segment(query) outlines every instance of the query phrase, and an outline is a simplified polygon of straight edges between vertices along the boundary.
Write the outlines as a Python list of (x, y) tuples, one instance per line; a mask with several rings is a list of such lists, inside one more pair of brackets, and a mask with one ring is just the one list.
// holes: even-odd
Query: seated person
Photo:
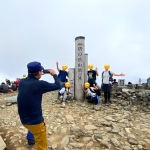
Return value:
[(132, 88), (138, 87), (131, 84), (133, 83), (130, 82), (129, 81), (127, 86), (129, 86), (127, 87), (131, 89)]
[(5, 78), (6, 84), (9, 86), (7, 87), (11, 87), (11, 84), (10, 80), (6, 79)]
[(20, 81), (19, 77), (18, 79), (17, 77), (16, 80), (14, 83), (16, 84), (17, 88), (18, 88)]
[(130, 82), (128, 82), (128, 85), (132, 85), (132, 83)]
[(0, 86), (0, 92), (3, 93), (8, 93), (9, 91), (8, 85), (4, 83), (3, 82)]
[(65, 86), (63, 85), (59, 92), (59, 99), (62, 100), (62, 106), (66, 106), (65, 105), (66, 100), (70, 100), (70, 99), (72, 95), (71, 96), (72, 93), (70, 91), (70, 84), (71, 83), (67, 82), (66, 81)]
[(86, 93), (87, 93), (86, 99), (87, 99), (89, 103), (99, 104), (98, 105), (100, 104), (100, 97), (99, 99), (100, 93), (100, 88), (94, 84), (93, 83), (93, 87), (90, 87), (90, 85), (87, 81), (84, 85), (83, 91)]
[(10, 88), (11, 89), (14, 91), (18, 90), (17, 89), (16, 83), (15, 85), (13, 82)]
[(112, 83), (113, 84), (118, 84), (118, 81), (117, 83), (115, 78)]

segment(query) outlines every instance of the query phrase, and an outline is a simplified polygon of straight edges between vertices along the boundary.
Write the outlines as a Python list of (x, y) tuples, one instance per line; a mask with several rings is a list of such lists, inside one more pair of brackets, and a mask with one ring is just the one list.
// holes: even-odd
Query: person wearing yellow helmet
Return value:
[(104, 104), (111, 103), (110, 97), (111, 95), (112, 84), (113, 80), (112, 76), (125, 76), (125, 74), (120, 73), (122, 74), (117, 74), (111, 71), (109, 71), (110, 65), (108, 64), (106, 64), (104, 65), (105, 71), (102, 72), (102, 89), (104, 92)]
[(98, 105), (100, 104), (100, 97), (99, 99), (100, 94), (100, 90), (94, 83), (92, 88), (91, 86), (90, 88), (90, 84), (87, 82), (86, 82), (83, 87), (82, 89), (86, 94), (86, 98), (89, 103), (99, 104)]
[(66, 81), (65, 86), (63, 84), (62, 87), (59, 92), (59, 99), (62, 100), (62, 107), (65, 107), (65, 103), (67, 99), (69, 101), (72, 96), (71, 94), (72, 94), (70, 90), (70, 84), (71, 83), (67, 82)]
[(60, 70), (58, 66), (59, 64), (60, 63), (56, 62), (56, 66), (59, 73), (58, 76), (60, 80), (60, 84), (62, 85), (66, 83), (67, 82), (67, 78), (66, 77), (68, 76), (68, 72), (66, 71), (68, 67), (68, 66), (64, 64), (62, 67), (62, 71), (61, 68)]
[(93, 87), (93, 84), (96, 84), (96, 76), (100, 75), (98, 73), (98, 68), (96, 67), (94, 71), (93, 68), (94, 67), (93, 64), (89, 64), (88, 66), (88, 70), (89, 69), (87, 73), (88, 77), (88, 82), (90, 85), (90, 87)]
[(86, 82), (86, 84), (85, 82), (82, 88), (82, 89), (86, 94), (86, 99), (90, 98), (91, 96), (91, 92), (88, 90), (90, 86), (90, 83)]

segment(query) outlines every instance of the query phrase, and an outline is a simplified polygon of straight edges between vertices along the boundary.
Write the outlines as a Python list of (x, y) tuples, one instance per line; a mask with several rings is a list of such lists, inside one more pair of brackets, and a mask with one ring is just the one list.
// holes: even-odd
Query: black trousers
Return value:
[(97, 85), (97, 83), (93, 83), (89, 82), (91, 88), (92, 86), (93, 88), (93, 84)]
[(111, 101), (110, 100), (111, 93), (109, 92), (104, 92), (104, 96), (105, 102)]
[(103, 84), (102, 87), (103, 85), (104, 96), (105, 102), (110, 101), (111, 92), (112, 86), (111, 84)]

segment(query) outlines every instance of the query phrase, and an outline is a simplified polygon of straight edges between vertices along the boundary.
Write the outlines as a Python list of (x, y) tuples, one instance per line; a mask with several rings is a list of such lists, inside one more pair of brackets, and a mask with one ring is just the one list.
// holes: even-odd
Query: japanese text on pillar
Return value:
[[(83, 64), (83, 60), (82, 62), (83, 58), (83, 49), (80, 45), (78, 48), (78, 52), (77, 57), (78, 55), (77, 62), (78, 76), (78, 80), (82, 80), (82, 75), (83, 69), (82, 71)], [(78, 43), (78, 45), (79, 45), (79, 44)]]

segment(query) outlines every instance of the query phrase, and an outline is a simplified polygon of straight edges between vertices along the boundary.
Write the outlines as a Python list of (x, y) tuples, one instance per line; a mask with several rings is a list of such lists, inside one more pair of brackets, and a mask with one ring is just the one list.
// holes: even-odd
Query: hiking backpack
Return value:
[[(112, 82), (113, 82), (113, 77), (112, 79), (113, 76), (110, 71), (108, 72), (110, 77), (109, 76), (109, 81)], [(103, 82), (103, 78), (104, 70), (102, 73), (102, 84)]]

